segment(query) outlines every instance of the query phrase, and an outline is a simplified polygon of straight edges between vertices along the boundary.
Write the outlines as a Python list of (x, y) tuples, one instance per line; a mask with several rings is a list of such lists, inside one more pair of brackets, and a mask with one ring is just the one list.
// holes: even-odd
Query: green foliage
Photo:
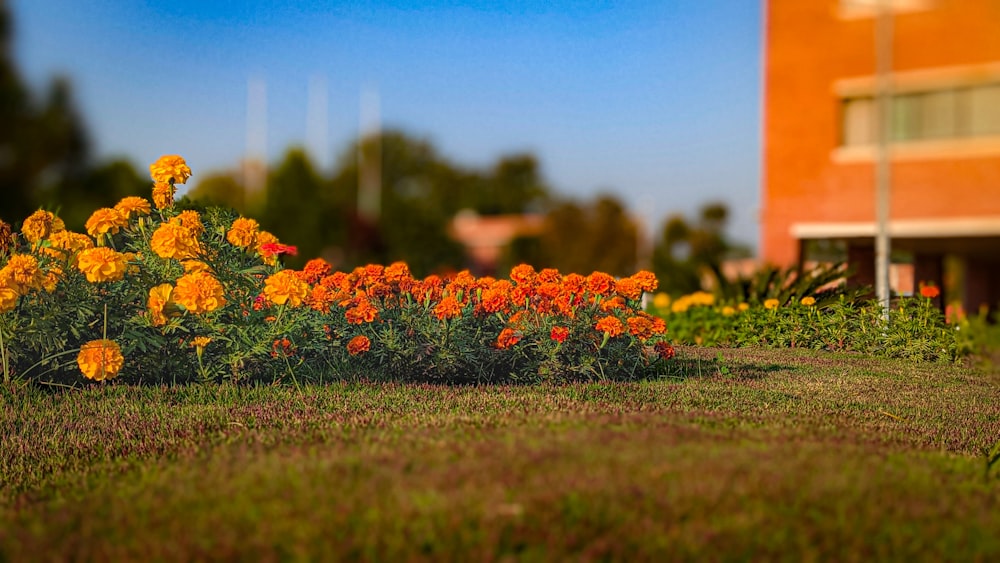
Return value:
[(692, 220), (678, 214), (667, 218), (659, 238), (655, 243), (652, 258), (653, 270), (660, 281), (661, 290), (672, 295), (692, 293), (701, 289), (705, 278), (724, 279), (721, 270), (722, 261), (728, 256), (743, 254), (745, 250), (730, 243), (725, 236), (724, 230), (728, 216), (728, 210), (724, 203), (715, 202), (704, 205), (696, 219)]
[(780, 305), (791, 304), (807, 296), (815, 298), (819, 306), (824, 306), (839, 300), (842, 296), (851, 303), (871, 294), (871, 289), (866, 287), (849, 289), (844, 281), (853, 274), (846, 262), (820, 263), (812, 268), (805, 270), (800, 266), (791, 266), (783, 268), (767, 264), (748, 277), (741, 276), (732, 281), (724, 276), (717, 278), (713, 292), (719, 301), (734, 303), (756, 303), (760, 304), (769, 299), (776, 299)]

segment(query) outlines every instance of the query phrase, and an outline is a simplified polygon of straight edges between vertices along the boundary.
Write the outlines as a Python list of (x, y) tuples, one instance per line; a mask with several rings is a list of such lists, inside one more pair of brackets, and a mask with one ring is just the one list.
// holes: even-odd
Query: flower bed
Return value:
[(153, 383), (220, 380), (289, 381), (352, 378), (468, 382), (615, 379), (639, 379), (660, 373), (673, 353), (663, 320), (640, 310), (641, 295), (657, 288), (655, 276), (644, 271), (620, 280), (599, 271), (586, 276), (521, 265), (511, 270), (510, 279), (478, 278), (466, 272), (415, 279), (404, 263), (362, 266), (350, 272), (335, 272), (322, 258), (309, 261), (302, 270), (283, 269), (280, 255), (296, 252), (250, 219), (223, 208), (210, 208), (202, 214), (175, 206), (175, 184), (183, 184), (192, 173), (180, 156), (164, 156), (149, 167), (153, 181), (152, 200), (129, 196), (112, 208), (97, 209), (86, 223), (87, 234), (69, 232), (55, 214), (41, 209), (25, 220), (19, 234), (0, 228), (0, 347), (4, 378), (64, 384), (121, 377), (132, 381)]

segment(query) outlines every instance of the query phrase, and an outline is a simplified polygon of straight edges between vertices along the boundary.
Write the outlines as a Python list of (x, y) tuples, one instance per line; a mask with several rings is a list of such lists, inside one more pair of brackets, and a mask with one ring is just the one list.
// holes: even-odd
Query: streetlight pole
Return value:
[(889, 226), (891, 181), (890, 140), (892, 121), (891, 107), (892, 99), (892, 84), (891, 80), (892, 62), (892, 13), (890, 5), (891, 0), (878, 0), (875, 32), (876, 54), (877, 109), (878, 120), (877, 133), (876, 188), (875, 207), (876, 217), (875, 253), (876, 295), (883, 308), (883, 315), (887, 317), (890, 304), (889, 269), (890, 261), (890, 245)]

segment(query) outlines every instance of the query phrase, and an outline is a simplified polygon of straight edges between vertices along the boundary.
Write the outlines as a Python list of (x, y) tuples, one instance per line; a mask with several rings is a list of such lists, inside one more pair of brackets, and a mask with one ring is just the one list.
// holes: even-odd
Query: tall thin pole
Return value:
[(878, 0), (878, 8), (875, 35), (876, 49), (877, 113), (879, 120), (877, 129), (876, 198), (875, 202), (876, 218), (875, 255), (876, 295), (883, 308), (883, 315), (888, 315), (890, 300), (889, 273), (890, 257), (890, 241), (889, 228), (891, 181), (890, 140), (892, 121), (891, 111), (892, 95), (891, 73), (892, 69), (892, 15), (889, 0)]

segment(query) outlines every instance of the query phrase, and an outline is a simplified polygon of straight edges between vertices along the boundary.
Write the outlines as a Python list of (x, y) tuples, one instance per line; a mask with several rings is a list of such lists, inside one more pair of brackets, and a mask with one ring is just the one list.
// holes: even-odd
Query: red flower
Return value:
[(675, 350), (672, 345), (665, 341), (661, 341), (654, 344), (654, 349), (659, 356), (664, 360), (669, 360), (675, 356)]
[(550, 334), (550, 338), (560, 343), (563, 343), (569, 335), (569, 328), (560, 326), (556, 326), (552, 328)]
[(921, 285), (920, 290), (920, 294), (924, 297), (931, 299), (938, 297), (940, 294), (940, 290), (936, 286), (930, 285)]
[(504, 328), (498, 336), (497, 342), (496, 344), (498, 349), (506, 349), (516, 344), (520, 340), (520, 336), (511, 328)]
[(350, 355), (355, 356), (361, 354), (370, 350), (371, 344), (370, 340), (365, 335), (359, 335), (352, 338), (347, 345), (347, 349)]
[(265, 256), (272, 256), (282, 254), (288, 254), (292, 256), (297, 255), (297, 247), (295, 246), (271, 242), (273, 243), (265, 243), (260, 246), (261, 253)]

